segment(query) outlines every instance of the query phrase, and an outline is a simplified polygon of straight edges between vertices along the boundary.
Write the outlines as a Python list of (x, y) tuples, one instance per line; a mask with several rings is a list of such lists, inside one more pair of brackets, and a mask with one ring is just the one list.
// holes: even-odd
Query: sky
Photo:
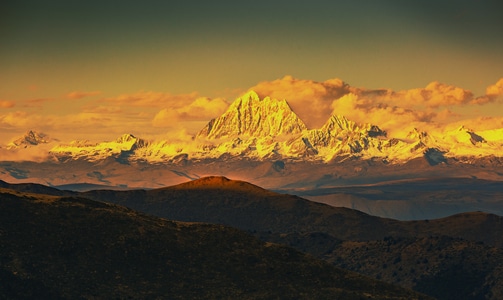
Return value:
[(397, 130), (405, 126), (437, 126), (445, 124), (467, 124), (478, 128), (503, 127), (503, 51), (503, 4), (498, 0), (377, 1), (373, 0), (345, 1), (222, 1), (108, 1), (80, 1), (66, 0), (50, 1), (7, 0), (0, 3), (0, 146), (30, 130), (37, 130), (62, 141), (79, 140), (112, 140), (124, 133), (131, 133), (141, 137), (175, 139), (193, 135), (212, 118), (218, 117), (235, 98), (252, 89), (261, 95), (285, 99), (311, 129), (322, 125), (331, 114), (343, 114), (359, 122), (375, 122), (389, 130)]

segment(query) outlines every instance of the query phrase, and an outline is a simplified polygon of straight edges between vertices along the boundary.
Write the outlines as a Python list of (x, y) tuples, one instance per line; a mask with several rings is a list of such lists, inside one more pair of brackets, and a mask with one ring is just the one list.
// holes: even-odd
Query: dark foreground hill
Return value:
[(171, 299), (427, 299), (419, 294), (346, 271), (287, 247), (263, 242), (239, 230), (219, 225), (175, 222), (147, 215), (116, 205), (75, 197), (32, 194), (0, 189), (0, 299), (154, 299), (158, 298)]
[(410, 221), (401, 221), (373, 216), (351, 209), (331, 206), (306, 200), (297, 196), (272, 192), (246, 182), (233, 180), (222, 177), (207, 177), (170, 187), (146, 191), (142, 190), (121, 191), (99, 190), (85, 192), (80, 195), (93, 199), (124, 205), (151, 214), (176, 220), (225, 224), (251, 231), (294, 232), (300, 233), (311, 232), (324, 232), (340, 240), (357, 240), (362, 241), (380, 239), (390, 236), (411, 237), (426, 237), (434, 235), (444, 235), (469, 240), (503, 248), (503, 217), (491, 214), (478, 212), (464, 213), (436, 220)]
[(436, 220), (406, 222), (376, 217), (346, 208), (338, 208), (305, 200), (299, 197), (274, 193), (245, 182), (235, 181), (220, 177), (209, 177), (168, 188), (146, 191), (94, 191), (82, 194), (87, 197), (122, 204), (149, 213), (175, 220), (208, 222), (228, 225), (251, 232), (263, 240), (288, 245), (326, 260), (336, 265), (416, 290), (443, 299), (501, 299), (503, 295), (503, 217), (484, 213), (467, 213)]
[(38, 194), (58, 196), (75, 195), (76, 193), (70, 191), (66, 191), (43, 185), (39, 184), (31, 183), (23, 183), (13, 184), (0, 180), (0, 188), (4, 188), (14, 190), (20, 192), (34, 193)]

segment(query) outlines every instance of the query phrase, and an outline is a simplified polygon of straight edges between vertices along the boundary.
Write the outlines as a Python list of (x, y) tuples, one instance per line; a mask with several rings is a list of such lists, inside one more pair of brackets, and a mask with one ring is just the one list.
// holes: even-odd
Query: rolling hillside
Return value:
[(427, 299), (417, 293), (364, 277), (355, 273), (340, 269), (287, 247), (260, 241), (241, 231), (220, 225), (175, 222), (147, 215), (119, 206), (77, 197), (65, 197), (18, 192), (6, 189), (0, 189), (0, 289), (0, 299), (101, 299), (124, 298), (215, 299), (270, 299), (285, 298), (308, 299)]
[[(466, 213), (435, 220), (413, 221), (400, 221), (372, 216), (351, 209), (334, 207), (309, 201), (296, 196), (275, 193), (245, 182), (231, 180), (221, 177), (209, 177), (167, 188), (145, 191), (93, 191), (82, 194), (87, 197), (121, 204), (148, 213), (180, 221), (205, 222), (229, 225), (249, 232), (265, 241), (285, 244), (328, 261), (335, 265), (356, 271), (419, 291), (441, 299), (476, 299), (480, 298), (497, 299), (503, 292), (502, 253), (503, 217), (480, 212)], [(432, 285), (435, 282), (445, 282), (446, 278), (453, 279), (449, 283)], [(463, 282), (463, 290), (458, 289), (459, 282)]]

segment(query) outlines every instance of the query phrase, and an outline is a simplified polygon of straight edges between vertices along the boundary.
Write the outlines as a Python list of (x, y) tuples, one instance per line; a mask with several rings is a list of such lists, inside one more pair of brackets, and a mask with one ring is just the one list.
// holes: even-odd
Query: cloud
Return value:
[(444, 109), (436, 113), (436, 117), (435, 119), (439, 122), (443, 123), (447, 123), (456, 118), (458, 118), (462, 116), (458, 113), (456, 113), (448, 109)]
[[(332, 114), (342, 115), (354, 121), (362, 123), (373, 123), (390, 129), (411, 124), (422, 124), (433, 121), (439, 114), (434, 110), (443, 106), (466, 104), (474, 97), (471, 92), (457, 87), (437, 82), (430, 83), (425, 88), (421, 88), (397, 92), (389, 89), (370, 89), (353, 87), (337, 78), (320, 82), (296, 79), (290, 76), (286, 76), (280, 79), (269, 82), (261, 82), (250, 89), (256, 91), (261, 97), (268, 96), (279, 99), (286, 99), (292, 108), (310, 128), (320, 128)], [(442, 118), (447, 115), (444, 111)]]
[(25, 107), (41, 107), (44, 103), (49, 102), (55, 100), (52, 98), (35, 98), (37, 99), (32, 99), (26, 100), (24, 105), (22, 106)]
[(152, 121), (152, 125), (155, 127), (168, 127), (173, 124), (177, 122), (178, 114), (173, 110), (167, 109), (163, 109), (157, 113)]
[[(13, 132), (15, 131), (20, 132), (31, 130), (47, 132), (50, 136), (57, 135), (57, 139), (61, 136), (67, 137), (71, 140), (78, 139), (91, 139), (95, 136), (105, 136), (113, 133), (118, 135), (124, 133), (124, 130), (132, 130), (129, 128), (137, 128), (141, 122), (137, 119), (130, 116), (114, 115), (99, 113), (84, 112), (64, 115), (46, 115), (35, 112), (17, 111), (0, 115), (0, 128), (6, 128)], [(0, 137), (4, 139), (8, 136), (7, 133), (2, 132)], [(148, 124), (148, 120), (143, 120), (144, 124)], [(124, 124), (128, 124), (127, 129)]]
[(503, 78), (500, 78), (495, 84), (491, 85), (486, 88), (486, 94), (483, 96), (473, 99), (471, 103), (476, 104), (483, 104), (490, 103), (502, 98), (503, 94)]
[(122, 94), (115, 97), (104, 99), (108, 102), (114, 103), (116, 105), (120, 105), (138, 107), (152, 107), (163, 108), (167, 106), (170, 107), (178, 107), (183, 106), (195, 100), (198, 96), (197, 92), (186, 94), (178, 94), (174, 95), (169, 93), (156, 92), (148, 91), (142, 91), (132, 94)]
[[(79, 139), (90, 139), (96, 141), (102, 139), (110, 139), (125, 133), (132, 133), (139, 136), (153, 136), (184, 128), (193, 132), (200, 130), (209, 120), (222, 114), (228, 107), (228, 102), (221, 98), (212, 99), (206, 98), (194, 98), (195, 93), (183, 95), (174, 95), (163, 93), (144, 92), (131, 95), (122, 95), (112, 100), (95, 102), (94, 104), (82, 107), (80, 111), (63, 114), (56, 112), (48, 114), (40, 110), (11, 111), (7, 113), (0, 112), (0, 138), (4, 140), (15, 132), (21, 132), (34, 129), (46, 132), (53, 136), (54, 132), (61, 141), (68, 141)], [(41, 100), (32, 103), (42, 103), (47, 100)], [(146, 107), (139, 106), (146, 103)]]
[(260, 97), (270, 96), (271, 98), (282, 99), (286, 99), (292, 108), (308, 127), (314, 128), (322, 126), (330, 116), (331, 111), (330, 107), (333, 100), (347, 94), (351, 91), (350, 86), (338, 78), (330, 79), (323, 82), (319, 82), (311, 80), (303, 80), (294, 78), (291, 76), (287, 76), (273, 81), (267, 81), (261, 82), (249, 89), (258, 93)]
[(0, 108), (11, 108), (15, 106), (15, 103), (13, 101), (1, 100), (0, 101)]
[(92, 91), (88, 92), (80, 91), (74, 91), (66, 94), (66, 98), (69, 99), (80, 99), (86, 97), (96, 96), (101, 94), (103, 92), (99, 91)]
[(107, 114), (116, 114), (123, 113), (123, 109), (117, 106), (109, 106), (99, 105), (97, 106), (93, 106), (85, 107), (83, 112), (88, 113)]
[(490, 85), (486, 90), (486, 95), (493, 96), (499, 96), (503, 95), (503, 78), (500, 78), (494, 85)]
[(439, 81), (433, 81), (424, 88), (413, 89), (392, 93), (392, 100), (404, 102), (405, 105), (413, 106), (422, 105), (427, 107), (434, 108), (467, 104), (473, 99), (473, 94), (471, 91), (463, 89), (459, 87), (438, 82)]
[(152, 120), (152, 125), (156, 127), (170, 127), (180, 122), (207, 121), (220, 115), (228, 108), (229, 104), (228, 102), (221, 98), (209, 99), (211, 98), (202, 97), (196, 99), (188, 105), (176, 108), (165, 108), (159, 111)]
[(398, 128), (410, 128), (414, 126), (419, 126), (423, 128), (436, 128), (463, 117), (452, 112), (453, 108), (476, 104), (482, 104), (495, 101), (503, 96), (503, 78), (487, 88), (486, 95), (476, 99), (471, 91), (452, 85), (435, 81), (431, 82), (423, 88), (417, 88), (399, 91), (388, 89), (369, 89), (362, 87), (353, 87), (337, 78), (319, 82), (311, 80), (296, 79), (290, 76), (286, 76), (278, 80), (261, 82), (249, 89), (254, 90), (262, 97), (268, 96), (279, 99), (286, 99), (292, 108), (310, 128), (320, 128), (332, 114), (342, 115), (354, 121), (362, 123), (373, 123), (388, 131), (398, 131)]
[(455, 86), (433, 81), (425, 87), (401, 91), (395, 91), (388, 89), (369, 89), (351, 86), (340, 79), (336, 78), (320, 82), (309, 80), (296, 79), (291, 76), (286, 76), (278, 80), (261, 82), (249, 89), (258, 93), (261, 97), (270, 96), (277, 99), (286, 99), (292, 108), (310, 128), (318, 128), (322, 126), (334, 111), (334, 107), (338, 112), (338, 114), (347, 116), (351, 115), (358, 116), (358, 119), (375, 122), (380, 121), (387, 123), (394, 123), (388, 118), (395, 117), (406, 119), (413, 119), (424, 123), (436, 117), (434, 110), (440, 108), (467, 104), (473, 100), (473, 94), (469, 91)]
[(434, 124), (430, 123), (438, 114), (430, 110), (418, 111), (413, 109), (376, 102), (372, 99), (367, 97), (362, 97), (353, 93), (350, 93), (332, 102), (331, 106), (333, 115), (342, 115), (349, 119), (358, 123), (370, 123), (376, 125), (385, 130), (392, 136), (404, 136), (415, 127), (419, 127), (423, 128), (426, 126), (430, 127)]
[(40, 145), (34, 147), (22, 148), (18, 149), (14, 149), (9, 150), (4, 148), (0, 148), (0, 157), (5, 161), (32, 161), (39, 162), (46, 161), (49, 159), (54, 159), (49, 153), (50, 149), (56, 145), (56, 143), (50, 143), (46, 144)]
[(447, 126), (450, 130), (463, 126), (470, 129), (475, 131), (475, 132), (479, 131), (497, 129), (503, 128), (503, 117), (491, 117), (483, 116), (485, 117), (480, 117), (472, 119), (466, 119), (459, 121), (451, 123)]
[(11, 112), (6, 114), (0, 115), (0, 125), (3, 127), (25, 127), (30, 125), (28, 124), (34, 124), (32, 123), (37, 122), (36, 118), (32, 118), (27, 112), (21, 111), (14, 111), (16, 112)]

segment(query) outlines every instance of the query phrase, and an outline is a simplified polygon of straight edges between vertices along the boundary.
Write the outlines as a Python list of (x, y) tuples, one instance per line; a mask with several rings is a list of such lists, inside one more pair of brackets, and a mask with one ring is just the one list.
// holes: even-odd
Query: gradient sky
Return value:
[[(128, 131), (138, 135), (170, 134), (183, 129), (191, 133), (219, 113), (236, 97), (250, 88), (264, 82), (273, 82), (287, 75), (317, 83), (338, 77), (353, 87), (399, 91), (422, 88), (434, 81), (471, 91), (475, 97), (485, 95), (487, 87), (495, 84), (503, 75), (503, 5), (500, 0), (470, 1), (283, 1), (39, 1), (7, 0), (0, 3), (0, 145), (30, 129), (38, 130), (60, 139), (111, 138)], [(466, 107), (443, 107), (453, 114), (465, 114), (471, 118), (482, 116), (503, 117), (502, 101), (492, 99), (489, 104)]]

